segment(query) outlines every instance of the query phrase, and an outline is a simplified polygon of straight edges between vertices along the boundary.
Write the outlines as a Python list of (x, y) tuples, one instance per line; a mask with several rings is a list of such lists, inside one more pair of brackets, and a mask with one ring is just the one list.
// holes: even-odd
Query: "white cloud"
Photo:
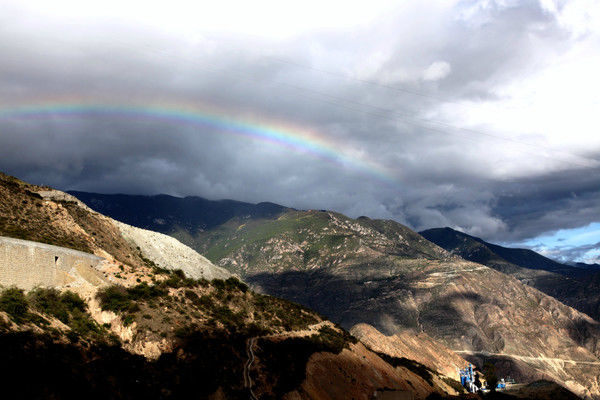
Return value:
[(451, 72), (451, 66), (448, 62), (444, 61), (435, 61), (427, 67), (424, 71), (422, 75), (422, 79), (426, 81), (438, 81), (443, 79), (447, 77)]

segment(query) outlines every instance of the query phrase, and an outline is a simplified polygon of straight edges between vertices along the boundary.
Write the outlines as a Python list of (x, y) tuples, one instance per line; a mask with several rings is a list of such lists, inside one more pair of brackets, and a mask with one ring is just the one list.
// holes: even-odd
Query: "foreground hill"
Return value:
[[(74, 398), (121, 399), (246, 398), (335, 399), (346, 397), (369, 399), (377, 390), (408, 391), (423, 400), (431, 394), (457, 395), (457, 382), (420, 363), (373, 351), (342, 329), (309, 309), (287, 301), (254, 292), (244, 283), (171, 237), (126, 225), (93, 211), (71, 195), (48, 188), (31, 185), (0, 173), (0, 236), (21, 239), (0, 241), (0, 252), (21, 251), (25, 254), (40, 251), (60, 255), (21, 270), (22, 261), (8, 257), (0, 257), (0, 352), (4, 357), (0, 373), (7, 384), (2, 389), (9, 397), (70, 399)], [(82, 280), (93, 275), (85, 285), (73, 285), (74, 279), (55, 280), (52, 273), (39, 275), (48, 279), (35, 288), (24, 291), (13, 274), (35, 274), (36, 270), (51, 269), (57, 273), (65, 255), (82, 256), (85, 262), (74, 265), (72, 273)], [(7, 288), (7, 281), (18, 286)]]
[(577, 311), (505, 274), (480, 264), (469, 262), (449, 253), (401, 224), (365, 218), (352, 219), (333, 212), (287, 210), (281, 214), (269, 217), (237, 216), (214, 228), (195, 232), (180, 225), (169, 233), (206, 256), (214, 263), (241, 276), (258, 290), (309, 306), (348, 329), (359, 323), (368, 323), (386, 335), (402, 334), (406, 329), (424, 333), (447, 348), (457, 351), (481, 365), (488, 361), (495, 362), (500, 374), (509, 375), (524, 382), (550, 378), (583, 396), (600, 398), (599, 326), (597, 322)]
[(527, 249), (513, 249), (491, 244), (480, 239), (449, 228), (436, 228), (420, 232), (424, 237), (450, 252), (468, 260), (480, 263), (512, 276), (527, 284), (600, 321), (600, 271), (592, 265), (580, 264), (573, 266), (562, 264)]

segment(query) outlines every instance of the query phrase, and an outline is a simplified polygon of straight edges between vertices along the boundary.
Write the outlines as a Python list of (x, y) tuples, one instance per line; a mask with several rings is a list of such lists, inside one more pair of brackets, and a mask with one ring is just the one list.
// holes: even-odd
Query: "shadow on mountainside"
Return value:
[(416, 289), (411, 286), (414, 282), (406, 276), (400, 276), (368, 280), (351, 280), (320, 270), (316, 271), (295, 271), (276, 274), (262, 273), (246, 277), (247, 282), (266, 293), (296, 302), (313, 309), (347, 329), (360, 322), (372, 325), (383, 333), (390, 335), (401, 329), (425, 330), (435, 337), (459, 337), (470, 331), (475, 337), (471, 341), (486, 343), (486, 339), (476, 339), (481, 334), (479, 328), (465, 317), (454, 305), (454, 299), (482, 305), (487, 301), (475, 292), (434, 297), (428, 289)]
[[(260, 291), (305, 305), (347, 329), (360, 322), (369, 324), (388, 335), (402, 329), (423, 330), (431, 336), (453, 344), (457, 347), (500, 354), (505, 346), (505, 339), (502, 335), (502, 326), (498, 327), (498, 321), (505, 317), (506, 299), (503, 304), (492, 293), (460, 292), (443, 293), (437, 288), (419, 288), (419, 277), (406, 275), (367, 280), (359, 277), (351, 279), (344, 275), (337, 275), (321, 270), (310, 271), (293, 271), (278, 273), (263, 273), (247, 276), (246, 281)], [(565, 319), (560, 327), (576, 345), (584, 347), (598, 356), (600, 352), (600, 330), (598, 324), (583, 319), (571, 320)]]

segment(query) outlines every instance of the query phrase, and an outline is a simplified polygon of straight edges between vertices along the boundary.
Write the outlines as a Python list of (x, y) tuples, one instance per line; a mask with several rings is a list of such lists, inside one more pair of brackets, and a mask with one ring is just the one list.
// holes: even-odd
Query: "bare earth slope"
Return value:
[[(410, 328), (424, 332), (453, 350), (507, 354), (508, 359), (499, 363), (501, 373), (513, 375), (525, 380), (532, 380), (542, 376), (550, 377), (581, 395), (600, 397), (598, 377), (600, 370), (596, 364), (577, 363), (598, 361), (600, 330), (596, 321), (507, 275), (482, 265), (466, 261), (450, 254), (403, 226), (391, 221), (379, 221), (362, 218), (354, 220), (335, 213), (312, 211), (292, 211), (271, 220), (231, 220), (220, 227), (188, 239), (190, 244), (200, 249), (215, 263), (239, 274), (264, 292), (302, 303), (349, 328), (362, 321), (389, 335)], [(550, 359), (573, 360), (574, 364), (557, 362)], [(518, 359), (509, 355), (533, 357), (529, 359)]]
[(432, 338), (424, 332), (417, 333), (411, 330), (400, 331), (390, 336), (386, 336), (368, 324), (357, 324), (349, 331), (369, 348), (377, 352), (387, 354), (391, 356), (408, 358), (416, 361), (428, 367), (456, 380), (459, 380), (458, 369), (464, 369), (467, 364), (465, 359)]
[(512, 249), (488, 243), (480, 239), (449, 228), (437, 228), (420, 232), (424, 237), (450, 252), (471, 261), (480, 263), (512, 276), (527, 284), (600, 321), (600, 271), (592, 265), (581, 264), (577, 267), (561, 264), (526, 249)]
[[(10, 397), (67, 399), (74, 398), (170, 399), (205, 398), (247, 399), (253, 395), (259, 398), (334, 399), (350, 396), (359, 399), (369, 399), (376, 390), (410, 391), (420, 400), (432, 394), (456, 394), (452, 386), (436, 372), (412, 362), (410, 369), (391, 356), (381, 356), (367, 349), (346, 332), (307, 308), (283, 300), (253, 292), (243, 283), (175, 239), (153, 232), (131, 227), (94, 212), (68, 194), (28, 184), (0, 173), (0, 235), (49, 244), (38, 247), (52, 252), (51, 263), (57, 262), (53, 254), (74, 254), (94, 260), (99, 258), (64, 249), (74, 249), (101, 257), (105, 260), (85, 268), (96, 268), (100, 273), (97, 286), (93, 285), (81, 297), (50, 280), (41, 284), (45, 288), (0, 288), (0, 352), (3, 356), (0, 375), (10, 383), (3, 392)], [(27, 274), (47, 265), (30, 265)], [(33, 247), (34, 243), (17, 241), (21, 245)], [(69, 385), (64, 384), (64, 376), (69, 376)]]

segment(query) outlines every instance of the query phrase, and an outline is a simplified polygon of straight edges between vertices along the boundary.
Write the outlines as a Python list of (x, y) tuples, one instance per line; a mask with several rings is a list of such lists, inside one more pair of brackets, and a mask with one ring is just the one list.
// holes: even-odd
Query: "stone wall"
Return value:
[(23, 240), (4, 237), (0, 237), (0, 285), (5, 287), (14, 286), (27, 290), (37, 287), (76, 287), (86, 285), (99, 286), (105, 281), (100, 272), (96, 269), (104, 259), (94, 255), (61, 247)]

